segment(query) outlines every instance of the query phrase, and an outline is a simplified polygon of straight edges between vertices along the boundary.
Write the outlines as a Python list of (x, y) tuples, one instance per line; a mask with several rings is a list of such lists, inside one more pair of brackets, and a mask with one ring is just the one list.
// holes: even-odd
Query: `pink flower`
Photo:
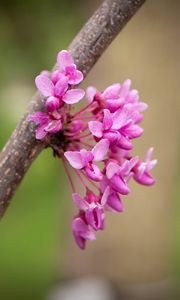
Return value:
[(130, 160), (125, 160), (122, 165), (119, 165), (118, 162), (111, 161), (107, 164), (106, 169), (106, 175), (108, 180), (109, 180), (111, 188), (117, 192), (121, 193), (119, 194), (127, 195), (130, 191), (129, 187), (128, 186), (128, 181), (131, 176), (131, 171), (136, 164), (138, 160), (138, 157), (135, 157)]
[(122, 200), (119, 194), (114, 190), (107, 184), (105, 190), (104, 189), (104, 194), (105, 206), (106, 210), (116, 213), (123, 212), (124, 210), (124, 208)]
[(57, 58), (57, 62), (60, 72), (66, 76), (70, 85), (76, 85), (83, 81), (83, 75), (81, 71), (77, 70), (77, 68), (71, 55), (67, 50), (63, 50), (59, 52)]
[(84, 170), (89, 178), (96, 181), (100, 181), (101, 180), (103, 175), (102, 174), (98, 166), (93, 163), (94, 162), (98, 162), (103, 161), (103, 160), (107, 153), (109, 148), (109, 144), (108, 140), (104, 139), (103, 139), (95, 145), (91, 151), (86, 151), (88, 150), (83, 149), (79, 151), (66, 151), (64, 154), (66, 158), (73, 168), (77, 169), (78, 170)]
[[(105, 101), (106, 105), (107, 108), (112, 112), (116, 111), (119, 108), (125, 103), (125, 93), (123, 92), (121, 92), (121, 85), (119, 84), (114, 84), (105, 89), (105, 90), (101, 95), (102, 99)], [(127, 82), (128, 84), (129, 86), (129, 82)], [(127, 91), (127, 88), (126, 89)]]
[(157, 163), (157, 160), (151, 160), (151, 159), (153, 152), (154, 149), (151, 147), (148, 151), (147, 153), (145, 162), (144, 162), (140, 160), (138, 162), (134, 168), (134, 176), (133, 176), (135, 180), (139, 183), (145, 185), (150, 186), (154, 184), (155, 184), (155, 180), (151, 175), (149, 172)]
[(137, 90), (130, 90), (131, 80), (128, 79), (121, 85), (118, 83), (112, 85), (107, 88), (101, 93), (96, 90), (96, 88), (92, 87), (88, 87), (86, 91), (86, 96), (88, 100), (88, 102), (96, 101), (103, 107), (101, 108), (106, 108), (110, 110), (112, 112), (114, 112), (120, 108), (128, 104), (132, 104), (130, 105), (133, 106), (133, 110), (142, 111), (146, 109), (147, 108), (147, 104), (142, 102), (139, 102), (139, 95)]
[[(38, 89), (41, 93), (43, 96), (48, 97), (47, 100), (49, 102), (55, 102), (59, 103), (59, 107), (61, 107), (64, 103), (69, 104), (73, 104), (79, 102), (84, 96), (85, 92), (81, 89), (72, 89), (68, 90), (68, 81), (67, 77), (63, 76), (54, 84), (52, 80), (48, 78), (49, 77), (43, 74), (41, 74), (36, 77), (35, 82)], [(55, 105), (56, 109), (58, 108), (58, 105)], [(49, 110), (52, 111), (52, 109)]]
[(88, 226), (83, 219), (82, 216), (79, 215), (73, 219), (72, 226), (72, 230), (75, 240), (77, 244), (81, 249), (85, 249), (86, 241), (87, 240), (91, 240), (91, 241), (96, 239), (93, 230), (89, 227)]
[(139, 137), (143, 132), (143, 129), (139, 126), (135, 124), (134, 125), (134, 121), (132, 117), (127, 110), (118, 109), (116, 112), (112, 113), (107, 109), (104, 109), (104, 115), (103, 120), (102, 122), (98, 121), (90, 121), (88, 125), (89, 125), (89, 129), (94, 136), (98, 138), (105, 138), (109, 140), (110, 144), (114, 146), (115, 144), (119, 147), (123, 149), (128, 150), (132, 149), (132, 146), (131, 139)]
[(89, 224), (95, 231), (104, 229), (104, 218), (105, 220), (104, 208), (105, 202), (103, 202), (103, 197), (99, 197), (89, 190), (88, 191), (87, 189), (85, 198), (82, 198), (78, 193), (74, 193), (73, 192), (72, 197), (78, 209), (84, 212), (85, 213), (85, 217), (87, 224)]
[(49, 96), (46, 101), (45, 106), (47, 111), (51, 113), (58, 109), (60, 105), (59, 100), (57, 97), (53, 96)]
[(49, 133), (49, 134), (53, 134), (61, 130), (62, 126), (61, 117), (60, 115), (56, 114), (56, 118), (53, 118), (52, 114), (51, 116), (46, 113), (41, 112), (37, 112), (32, 115), (29, 115), (28, 119), (35, 122), (35, 123), (39, 125), (39, 126), (36, 130), (36, 139), (41, 140)]

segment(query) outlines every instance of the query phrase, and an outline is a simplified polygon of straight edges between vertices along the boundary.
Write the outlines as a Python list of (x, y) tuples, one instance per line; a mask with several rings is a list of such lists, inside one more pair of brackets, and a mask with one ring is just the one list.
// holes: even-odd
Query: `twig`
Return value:
[[(136, 12), (145, 1), (146, 0), (105, 0), (102, 4), (85, 25), (70, 45), (69, 48), (79, 69), (83, 72), (85, 77), (104, 51), (129, 20)], [(43, 110), (43, 101), (37, 92), (29, 105), (26, 113), (22, 118), (0, 154), (0, 216), (3, 215), (11, 199), (13, 194), (26, 173), (31, 164), (45, 147), (44, 143), (40, 142), (35, 139), (35, 125), (31, 122), (27, 122), (27, 115), (39, 110)]]

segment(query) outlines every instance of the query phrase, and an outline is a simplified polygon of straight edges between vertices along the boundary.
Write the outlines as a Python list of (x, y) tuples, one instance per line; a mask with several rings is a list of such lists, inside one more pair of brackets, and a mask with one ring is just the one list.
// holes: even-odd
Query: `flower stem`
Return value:
[(65, 161), (66, 160), (62, 159), (63, 165), (65, 170), (70, 183), (73, 193), (77, 192), (76, 191), (72, 178), (67, 166)]

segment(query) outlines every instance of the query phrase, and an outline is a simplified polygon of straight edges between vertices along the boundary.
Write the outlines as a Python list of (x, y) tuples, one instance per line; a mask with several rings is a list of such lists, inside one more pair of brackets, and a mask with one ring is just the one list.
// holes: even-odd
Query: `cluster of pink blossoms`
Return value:
[[(87, 240), (95, 240), (95, 235), (96, 231), (104, 229), (105, 215), (105, 211), (120, 212), (124, 210), (122, 199), (122, 195), (126, 195), (130, 193), (129, 182), (132, 177), (138, 183), (149, 186), (155, 184), (155, 179), (151, 176), (150, 171), (155, 165), (157, 161), (151, 159), (153, 148), (150, 148), (147, 153), (146, 160), (142, 161), (138, 156), (133, 156), (131, 152), (133, 148), (132, 140), (142, 135), (143, 130), (139, 125), (143, 118), (142, 112), (147, 108), (147, 104), (139, 101), (138, 90), (130, 90), (131, 80), (126, 80), (121, 86), (119, 83), (111, 85), (102, 92), (100, 92), (93, 87), (88, 87), (85, 94), (83, 89), (75, 88), (83, 79), (83, 74), (77, 68), (70, 53), (63, 49), (57, 56), (57, 70), (52, 72), (44, 71), (36, 77), (35, 82), (38, 89), (45, 99), (45, 112), (37, 112), (29, 116), (29, 120), (33, 121), (38, 125), (36, 131), (36, 139), (48, 141), (53, 148), (56, 154), (62, 161), (72, 188), (72, 197), (75, 204), (78, 209), (78, 213), (74, 218), (72, 224), (72, 229), (75, 240), (80, 248), (84, 249)], [(85, 192), (85, 196), (80, 196), (74, 183), (74, 178), (69, 168), (69, 163), (83, 186)], [(80, 101), (86, 95), (88, 102), (86, 106), (78, 111), (74, 112), (72, 105)]]

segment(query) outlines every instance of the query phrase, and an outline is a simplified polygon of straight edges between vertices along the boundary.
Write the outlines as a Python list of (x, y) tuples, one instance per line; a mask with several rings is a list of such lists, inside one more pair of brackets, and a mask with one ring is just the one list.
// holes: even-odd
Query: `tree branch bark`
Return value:
[[(101, 55), (108, 46), (145, 1), (146, 0), (105, 0), (102, 4), (88, 21), (75, 38), (70, 45), (69, 48), (79, 69), (83, 72), (85, 77)], [(34, 113), (36, 111), (43, 110), (43, 101), (37, 92), (30, 103), (26, 112), (22, 118), (0, 154), (0, 216), (3, 215), (11, 199), (13, 194), (16, 190), (31, 164), (45, 147), (43, 143), (35, 139), (35, 127), (34, 123), (27, 121), (27, 115)]]

